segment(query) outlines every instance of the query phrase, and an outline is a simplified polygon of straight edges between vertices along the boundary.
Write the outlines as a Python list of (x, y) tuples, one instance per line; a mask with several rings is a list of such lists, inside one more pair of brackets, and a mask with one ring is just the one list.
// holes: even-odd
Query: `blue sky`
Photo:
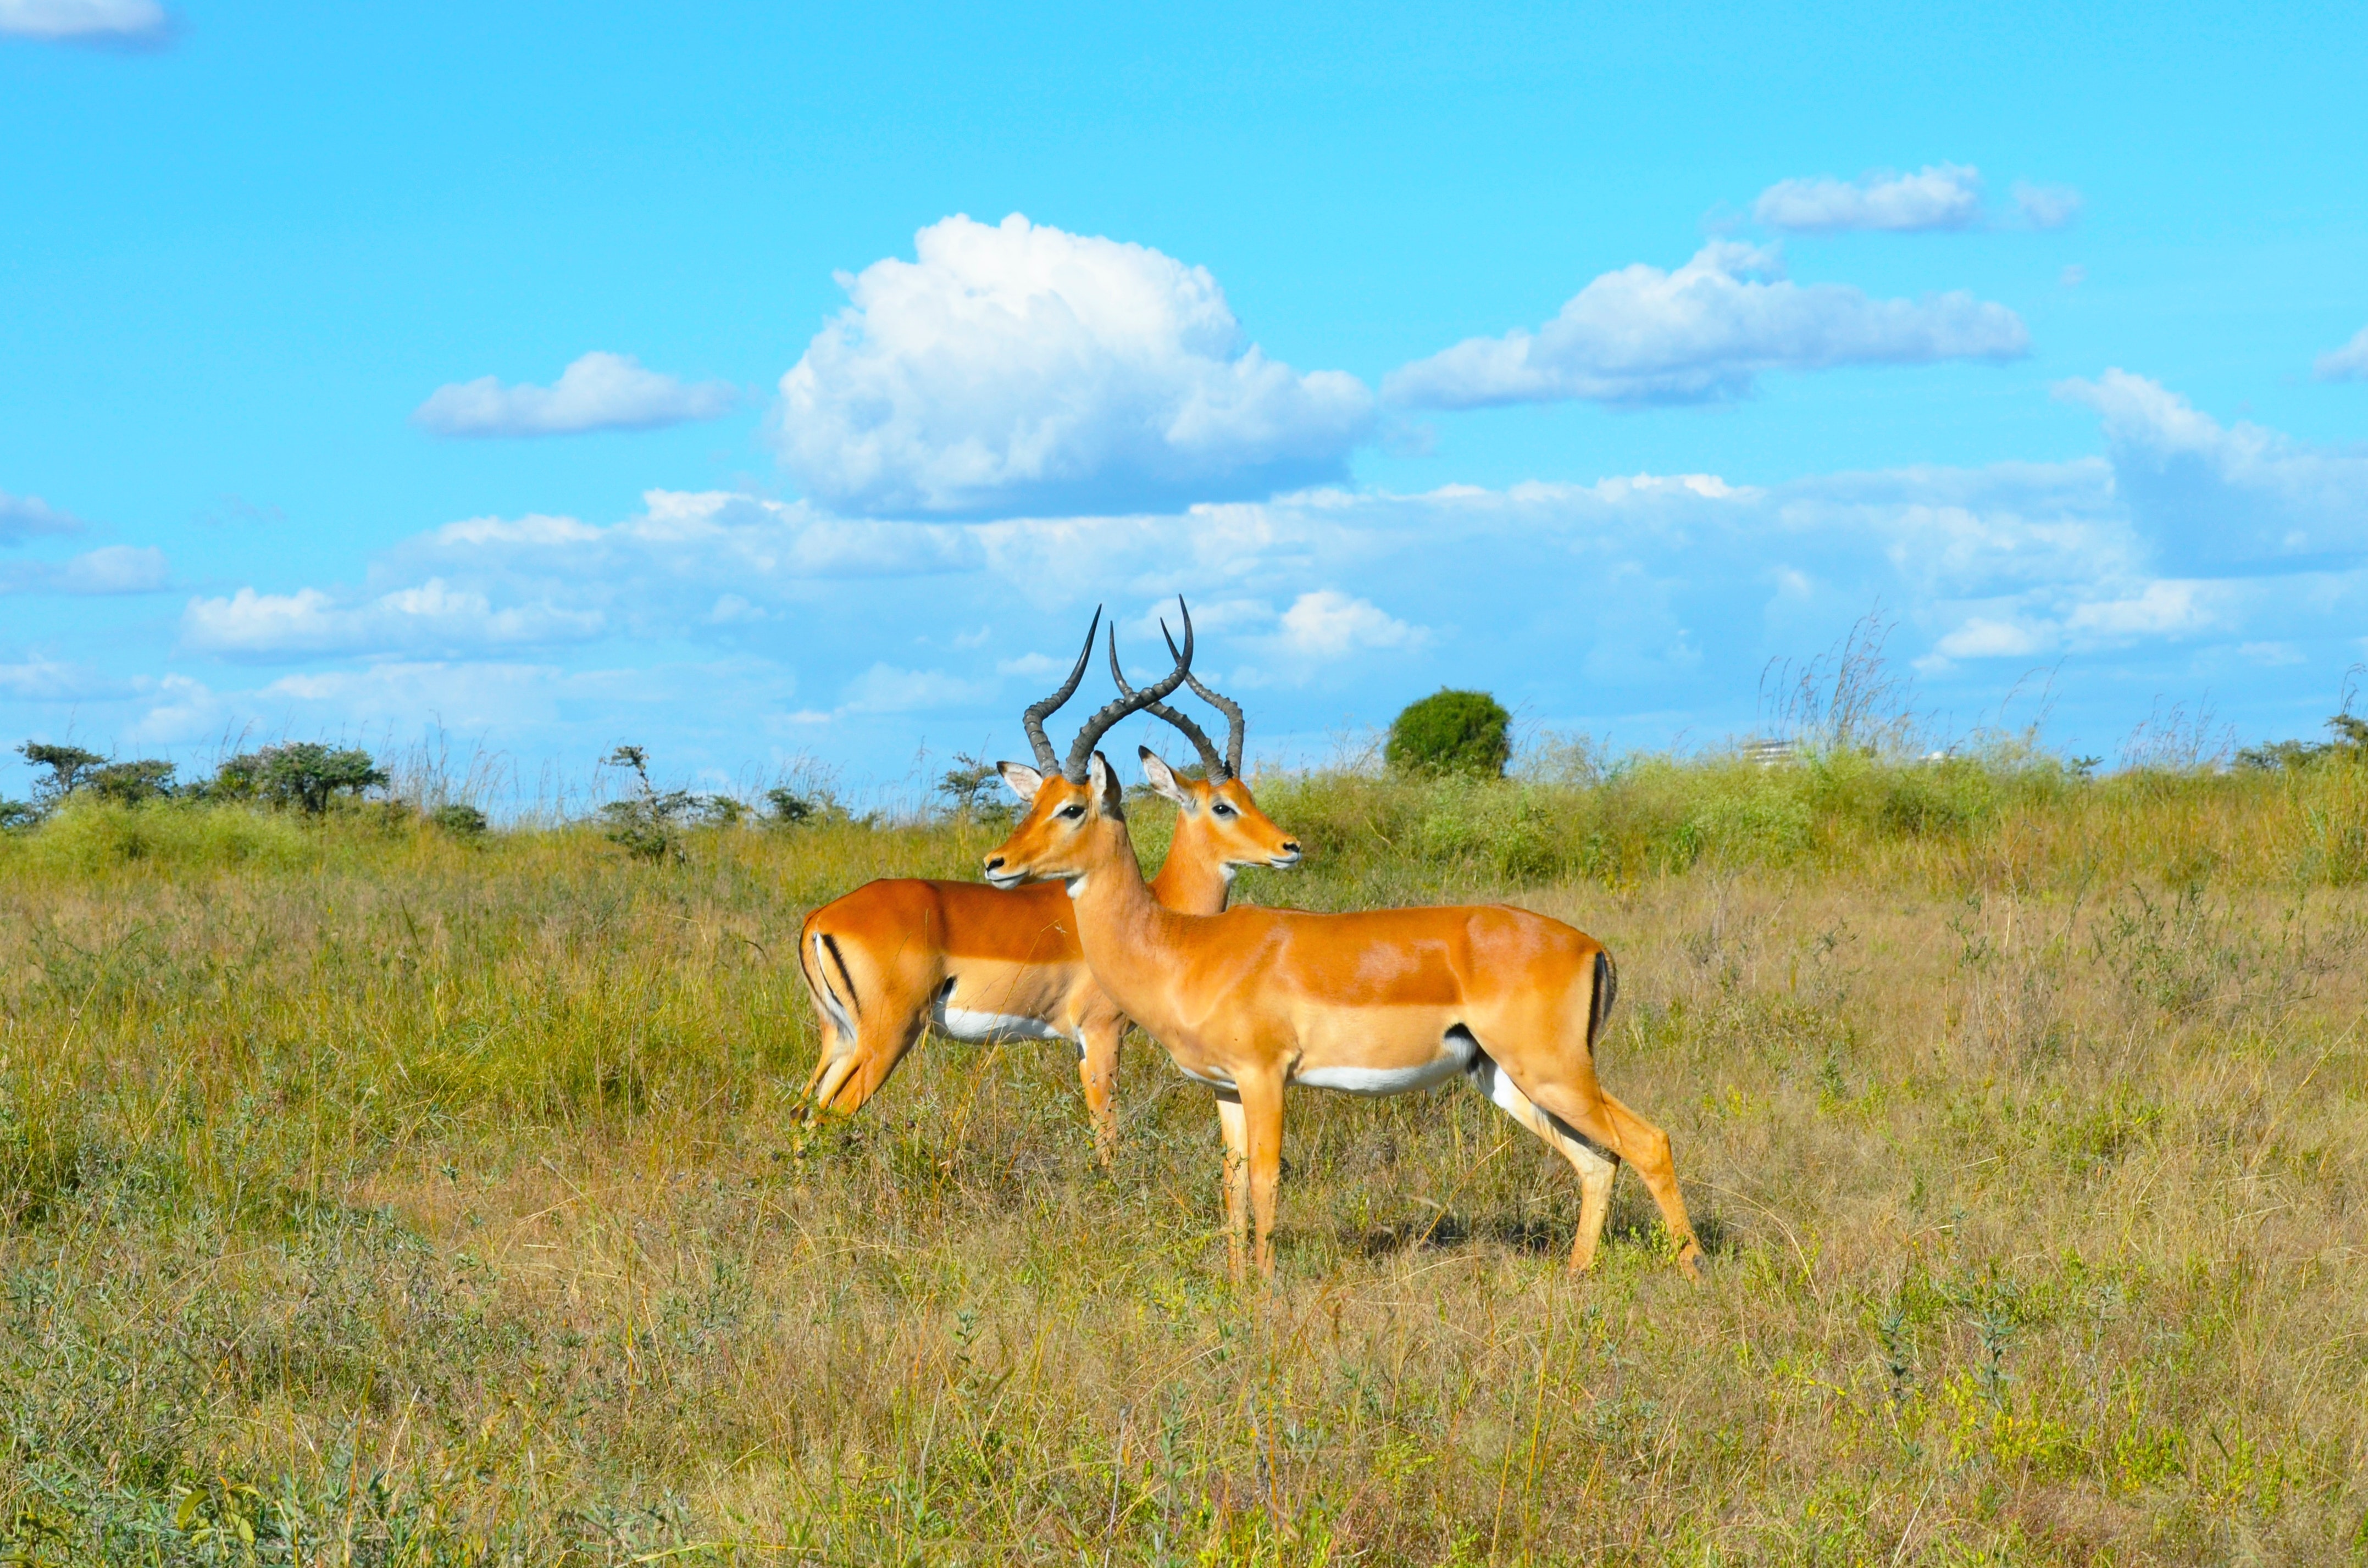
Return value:
[(529, 782), (639, 741), (668, 776), (746, 779), (810, 758), (860, 792), (962, 749), (1019, 750), (1017, 714), (1107, 601), (1146, 668), (1156, 603), (1189, 594), (1203, 628), (1202, 666), (1250, 703), (1254, 754), (1309, 756), (1444, 683), (1491, 687), (1532, 723), (1654, 746), (1755, 731), (1767, 662), (1817, 654), (1875, 606), (1897, 623), (1889, 648), (1944, 727), (2046, 716), (2058, 744), (2111, 756), (2148, 715), (2210, 710), (2239, 741), (2313, 732), (2368, 650), (2367, 142), (2368, 15), (2356, 6), (1638, 8), (1211, 6), (1108, 9), (236, 6), (204, 0), (0, 0), (0, 733), (200, 762), (238, 733), (413, 741), (433, 723), (508, 756)]

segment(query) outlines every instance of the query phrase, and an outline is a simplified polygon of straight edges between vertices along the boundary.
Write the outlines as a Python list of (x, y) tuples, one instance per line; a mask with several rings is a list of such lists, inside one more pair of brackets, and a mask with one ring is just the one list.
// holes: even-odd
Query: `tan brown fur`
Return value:
[[(1080, 1081), (1094, 1130), (1097, 1157), (1107, 1165), (1116, 1149), (1117, 1121), (1112, 1097), (1127, 1017), (1096, 985), (1084, 961), (1069, 902), (1057, 886), (997, 890), (975, 882), (885, 878), (857, 889), (808, 915), (800, 934), (800, 957), (821, 1028), (823, 1048), (806, 1086), (814, 1105), (849, 1115), (877, 1093), (931, 1021), (933, 1006), (951, 983), (959, 1006), (1030, 1020), (1078, 1044)], [(1298, 858), (1298, 844), (1262, 812), (1241, 779), (1204, 780), (1166, 773), (1178, 812), (1174, 844), (1148, 894), (1175, 908), (1210, 915), (1224, 909), (1233, 867), (1289, 865)], [(843, 1030), (834, 1001), (856, 1028)]]
[(1228, 1153), (1226, 1191), (1235, 1272), (1242, 1273), (1246, 1211), (1255, 1221), (1256, 1266), (1270, 1272), (1274, 1195), (1281, 1165), (1284, 1087), (1295, 1081), (1398, 1077), (1439, 1069), (1472, 1042), (1471, 1073), (1506, 1110), (1566, 1156), (1580, 1174), (1584, 1201), (1570, 1266), (1588, 1267), (1605, 1218), (1614, 1159), (1633, 1164), (1652, 1192), (1689, 1273), (1700, 1258), (1665, 1133), (1601, 1088), (1591, 1049), (1609, 1003), (1614, 974), (1600, 943), (1565, 924), (1510, 906), (1396, 909), (1331, 915), (1259, 908), (1196, 915), (1164, 906), (1140, 877), (1110, 764), (1096, 752), (1085, 782), (1045, 778), (1011, 838), (985, 862), (991, 882), (1064, 882), (1085, 960), (1101, 991), (1163, 1044), (1184, 1072), (1217, 1085)]

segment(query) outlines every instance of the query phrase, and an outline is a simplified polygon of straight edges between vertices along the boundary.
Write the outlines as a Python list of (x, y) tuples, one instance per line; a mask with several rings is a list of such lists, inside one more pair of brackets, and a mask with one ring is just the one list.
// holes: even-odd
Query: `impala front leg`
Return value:
[(1283, 1115), (1283, 1082), (1281, 1074), (1262, 1073), (1244, 1075), (1236, 1081), (1246, 1133), (1250, 1207), (1254, 1224), (1256, 1266), (1261, 1277), (1270, 1277), (1274, 1269), (1270, 1240), (1281, 1158)]
[(1223, 1187), (1226, 1215), (1229, 1275), (1236, 1285), (1244, 1282), (1250, 1189), (1250, 1165), (1246, 1117), (1240, 1097), (1233, 1089), (1220, 1088), (1216, 1091), (1218, 1115), (1224, 1145)]
[(1106, 1172), (1112, 1170), (1118, 1141), (1118, 1124), (1113, 1101), (1121, 1042), (1127, 1025), (1123, 1019), (1081, 1025), (1079, 1031), (1079, 1071), (1082, 1089), (1093, 1131), (1096, 1163)]

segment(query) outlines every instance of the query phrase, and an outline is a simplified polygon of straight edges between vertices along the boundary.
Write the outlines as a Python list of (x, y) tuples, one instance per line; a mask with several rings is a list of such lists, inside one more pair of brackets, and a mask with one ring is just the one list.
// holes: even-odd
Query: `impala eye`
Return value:
[(1086, 808), (1081, 804), (1073, 803), (1061, 809), (1056, 814), (1063, 819), (1082, 819), (1086, 813)]
[(1223, 801), (1219, 801), (1212, 805), (1212, 814), (1229, 817), (1238, 814), (1234, 807)]

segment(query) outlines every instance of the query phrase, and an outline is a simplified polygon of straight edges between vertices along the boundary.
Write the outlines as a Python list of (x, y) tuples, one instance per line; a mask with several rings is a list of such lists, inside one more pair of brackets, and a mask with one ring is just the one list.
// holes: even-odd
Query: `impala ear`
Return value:
[(1005, 761), (996, 764), (996, 769), (1003, 780), (1023, 802), (1031, 802), (1042, 787), (1044, 778), (1038, 769), (1025, 764)]
[(1114, 769), (1101, 752), (1096, 750), (1089, 762), (1087, 786), (1104, 816), (1122, 818), (1123, 791)]
[(1147, 781), (1154, 792), (1187, 810), (1191, 809), (1192, 800), (1171, 768), (1147, 747), (1139, 747), (1139, 754)]

